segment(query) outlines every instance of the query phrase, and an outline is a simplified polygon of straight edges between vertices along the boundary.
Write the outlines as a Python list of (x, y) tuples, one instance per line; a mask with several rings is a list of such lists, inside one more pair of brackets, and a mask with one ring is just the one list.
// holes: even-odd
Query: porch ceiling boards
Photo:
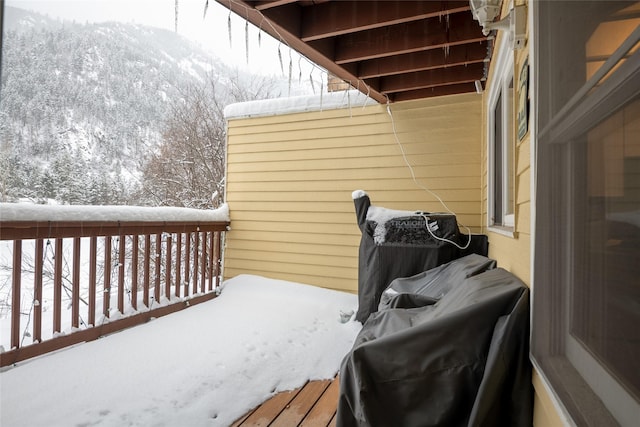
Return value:
[(480, 25), (473, 19), (468, 1), (432, 1), (402, 0), (390, 1), (326, 0), (278, 0), (260, 1), (238, 0), (215, 0), (286, 44), (326, 70), (382, 103), (469, 92), (475, 92), (475, 80), (485, 80), (492, 41), (482, 34)]

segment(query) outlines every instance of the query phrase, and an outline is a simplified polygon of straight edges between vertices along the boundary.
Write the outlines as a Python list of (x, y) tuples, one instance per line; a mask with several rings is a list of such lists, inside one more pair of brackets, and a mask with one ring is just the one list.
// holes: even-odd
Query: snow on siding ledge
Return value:
[(348, 90), (350, 91), (334, 92), (321, 95), (312, 95), (283, 98), (261, 100), (238, 103), (228, 105), (224, 110), (224, 115), (226, 119), (248, 118), (255, 117), (271, 116), (305, 112), (310, 112), (345, 108), (362, 107), (368, 104), (376, 104), (376, 101), (357, 90)]
[(182, 222), (229, 221), (229, 205), (225, 204), (214, 210), (203, 210), (175, 207), (149, 207), (127, 206), (98, 206), (76, 205), (42, 205), (26, 203), (0, 203), (0, 222), (5, 221), (101, 221), (110, 222), (114, 221), (167, 222), (177, 221)]

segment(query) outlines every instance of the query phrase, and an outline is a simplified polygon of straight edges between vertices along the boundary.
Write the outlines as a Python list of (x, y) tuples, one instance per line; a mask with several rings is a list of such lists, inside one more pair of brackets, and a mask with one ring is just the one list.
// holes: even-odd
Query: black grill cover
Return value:
[[(337, 425), (342, 427), (359, 426), (532, 426), (533, 396), (529, 356), (529, 293), (527, 287), (516, 277), (499, 267), (476, 274), (460, 273), (459, 269), (469, 270), (467, 257), (455, 261), (445, 270), (440, 270), (439, 278), (464, 278), (459, 282), (441, 286), (437, 283), (422, 289), (422, 302), (410, 301), (406, 309), (399, 303), (394, 307), (371, 314), (341, 366)], [(438, 296), (444, 288), (444, 296)]]
[[(355, 319), (364, 323), (370, 314), (377, 310), (381, 293), (395, 278), (408, 277), (448, 262), (461, 256), (461, 250), (454, 245), (434, 238), (432, 233), (440, 238), (444, 238), (464, 246), (467, 242), (468, 236), (459, 233), (455, 215), (450, 214), (428, 213), (394, 217), (381, 224), (366, 217), (371, 207), (370, 198), (364, 192), (360, 192), (354, 201), (358, 225), (362, 233), (359, 249), (358, 289), (359, 305)], [(487, 245), (486, 236), (474, 236), (467, 250), (468, 253), (475, 252), (486, 255)], [(431, 228), (431, 234), (427, 228), (427, 224)]]

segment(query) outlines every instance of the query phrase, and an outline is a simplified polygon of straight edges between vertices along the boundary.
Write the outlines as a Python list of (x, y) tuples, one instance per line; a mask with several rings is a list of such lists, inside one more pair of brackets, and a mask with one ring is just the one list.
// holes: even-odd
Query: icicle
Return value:
[(448, 13), (446, 16), (446, 28), (448, 32), (450, 28), (450, 16)]
[(258, 36), (258, 46), (261, 47), (261, 38), (262, 30), (261, 25), (262, 27), (262, 20), (259, 27)]
[(232, 48), (232, 27), (231, 16), (231, 12), (230, 10), (228, 17), (228, 35), (230, 48)]
[(291, 96), (292, 76), (292, 67), (293, 69), (292, 61), (291, 48), (289, 51), (289, 70), (288, 79), (288, 96)]
[(312, 74), (313, 70), (312, 70), (309, 77), (310, 78), (310, 82), (313, 93), (315, 96), (316, 90), (315, 92), (315, 87)]
[(370, 96), (370, 86), (367, 85), (367, 93), (365, 101), (362, 107), (363, 111), (364, 110), (366, 106)]
[(323, 99), (324, 85), (324, 81), (321, 74), (320, 81), (321, 79), (320, 90), (320, 110), (322, 113), (323, 109)]
[(177, 34), (178, 28), (178, 0), (175, 0), (175, 31)]
[(279, 43), (278, 48), (278, 57), (281, 68), (282, 75), (284, 75), (284, 69), (282, 56), (280, 47), (282, 46)]
[(350, 94), (350, 91), (347, 87), (347, 91), (348, 105), (350, 114), (350, 118), (352, 118), (351, 98)]
[(246, 63), (249, 64), (249, 28), (248, 19), (245, 23), (245, 45), (246, 59)]
[(299, 76), (298, 83), (301, 84), (302, 73), (301, 64), (302, 57), (300, 55), (299, 57), (298, 64), (299, 72)]
[(209, 0), (206, 0), (204, 8), (203, 19), (203, 21), (206, 17), (207, 12), (209, 4)]

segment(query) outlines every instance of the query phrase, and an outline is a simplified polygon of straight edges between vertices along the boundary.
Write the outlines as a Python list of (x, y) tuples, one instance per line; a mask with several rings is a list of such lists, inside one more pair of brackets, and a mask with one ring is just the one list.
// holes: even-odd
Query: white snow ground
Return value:
[(213, 300), (101, 339), (21, 363), (0, 373), (0, 423), (3, 427), (30, 426), (226, 426), (255, 406), (278, 392), (299, 387), (310, 379), (324, 379), (334, 377), (343, 357), (350, 348), (362, 325), (352, 320), (342, 324), (340, 313), (357, 309), (357, 296), (310, 286), (246, 275), (225, 281), (221, 296)]

